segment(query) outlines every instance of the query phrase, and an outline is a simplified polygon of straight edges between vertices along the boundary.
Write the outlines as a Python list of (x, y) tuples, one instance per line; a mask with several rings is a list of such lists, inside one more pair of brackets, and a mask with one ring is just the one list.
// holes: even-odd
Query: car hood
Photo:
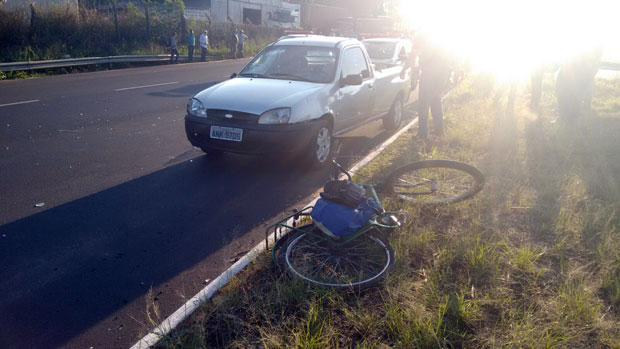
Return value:
[(232, 110), (259, 115), (270, 109), (282, 107), (291, 107), (296, 103), (327, 85), (324, 84), (295, 81), (272, 79), (250, 78), (234, 78), (211, 87), (197, 94), (195, 97), (202, 102), (207, 109), (217, 109)]

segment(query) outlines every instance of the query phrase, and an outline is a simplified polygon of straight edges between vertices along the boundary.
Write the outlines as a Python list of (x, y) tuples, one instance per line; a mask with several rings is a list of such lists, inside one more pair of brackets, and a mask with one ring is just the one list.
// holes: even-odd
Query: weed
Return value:
[(269, 267), (267, 255), (202, 308), (202, 312), (179, 331), (179, 346), (231, 347), (397, 347), (401, 348), (490, 347), (532, 348), (581, 347), (620, 347), (620, 218), (618, 214), (620, 199), (620, 139), (620, 113), (611, 101), (620, 93), (620, 81), (603, 82), (593, 105), (597, 115), (584, 122), (583, 128), (549, 122), (556, 117), (551, 82), (546, 79), (540, 112), (533, 113), (528, 107), (528, 93), (510, 94), (514, 87), (481, 75), (472, 77), (456, 88), (446, 100), (446, 134), (443, 139), (424, 142), (406, 133), (387, 148), (385, 152), (357, 175), (358, 180), (379, 181), (393, 169), (407, 162), (428, 158), (450, 158), (474, 164), (486, 175), (485, 188), (476, 198), (456, 205), (427, 208), (404, 204), (393, 198), (385, 198), (386, 208), (407, 210), (410, 219), (390, 239), (397, 254), (397, 266), (381, 287), (358, 293), (340, 293), (312, 288)]
[(327, 347), (329, 340), (326, 335), (325, 329), (327, 321), (325, 314), (321, 310), (321, 306), (320, 302), (315, 301), (310, 304), (310, 306), (305, 317), (302, 321), (302, 329), (295, 335), (296, 339), (297, 347), (307, 349), (319, 349)]
[(608, 303), (613, 306), (616, 311), (620, 311), (620, 266), (616, 261), (616, 266), (610, 270), (603, 276), (601, 288), (603, 296)]
[(588, 327), (593, 325), (598, 309), (597, 305), (593, 302), (591, 293), (587, 291), (581, 279), (569, 279), (562, 285), (558, 291), (558, 306), (564, 320), (567, 324)]

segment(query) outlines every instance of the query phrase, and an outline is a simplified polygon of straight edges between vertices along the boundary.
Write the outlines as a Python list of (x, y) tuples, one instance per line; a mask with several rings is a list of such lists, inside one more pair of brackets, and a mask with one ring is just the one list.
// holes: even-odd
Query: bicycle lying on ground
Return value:
[[(273, 231), (275, 241), (272, 250), (273, 261), (278, 265), (288, 270), (290, 274), (309, 283), (330, 288), (346, 288), (361, 289), (376, 285), (381, 282), (394, 266), (395, 260), (394, 250), (387, 238), (389, 232), (400, 227), (405, 211), (385, 211), (376, 191), (378, 191), (403, 201), (421, 205), (434, 205), (458, 202), (472, 197), (482, 189), (484, 182), (484, 177), (480, 171), (471, 165), (449, 160), (425, 160), (407, 164), (398, 168), (388, 175), (386, 180), (382, 185), (374, 184), (359, 184), (378, 205), (378, 210), (363, 226), (352, 233), (343, 237), (328, 235), (314, 223), (306, 223), (314, 207), (310, 206), (295, 212), (267, 228), (266, 233), (266, 245), (269, 249), (269, 235)], [(341, 171), (352, 182), (351, 174), (334, 160), (337, 179)]]

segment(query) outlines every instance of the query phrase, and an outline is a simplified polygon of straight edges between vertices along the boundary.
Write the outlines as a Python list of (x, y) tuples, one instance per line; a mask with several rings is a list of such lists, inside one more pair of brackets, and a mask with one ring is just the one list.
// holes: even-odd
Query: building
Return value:
[(186, 9), (186, 17), (190, 18), (205, 19), (209, 18), (213, 21), (221, 23), (232, 22), (236, 24), (247, 24), (262, 25), (276, 27), (300, 27), (300, 5), (278, 0), (184, 0)]
[(303, 3), (302, 6), (301, 26), (307, 28), (335, 28), (340, 26), (340, 22), (358, 18), (374, 18), (383, 17), (390, 14), (388, 12), (391, 2), (388, 0), (342, 0), (316, 1)]

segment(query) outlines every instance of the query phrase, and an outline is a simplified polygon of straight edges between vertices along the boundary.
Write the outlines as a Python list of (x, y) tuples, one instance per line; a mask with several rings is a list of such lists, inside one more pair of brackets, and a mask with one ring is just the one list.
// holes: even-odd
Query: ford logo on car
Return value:
[(233, 118), (233, 115), (231, 114), (225, 114), (225, 118), (229, 119)]

